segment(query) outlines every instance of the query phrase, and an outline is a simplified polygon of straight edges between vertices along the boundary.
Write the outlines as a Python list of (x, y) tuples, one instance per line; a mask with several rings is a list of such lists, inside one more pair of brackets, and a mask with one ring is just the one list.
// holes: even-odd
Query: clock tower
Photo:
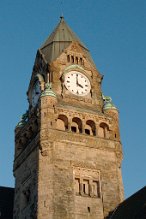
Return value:
[(110, 213), (123, 199), (123, 188), (121, 172), (122, 151), (122, 147), (120, 139), (118, 115), (118, 110), (113, 104), (111, 98), (103, 95), (101, 88), (102, 76), (97, 69), (86, 46), (84, 45), (61, 17), (60, 21), (53, 32), (37, 52), (27, 93), (29, 104), (29, 109), (22, 117), (15, 130), (15, 157), (14, 162), (15, 194), (14, 219), (102, 219), (106, 218)]

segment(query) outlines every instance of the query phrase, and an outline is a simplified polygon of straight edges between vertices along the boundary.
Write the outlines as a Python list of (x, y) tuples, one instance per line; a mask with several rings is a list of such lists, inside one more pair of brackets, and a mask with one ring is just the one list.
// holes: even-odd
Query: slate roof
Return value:
[(14, 192), (14, 188), (2, 187), (0, 187), (0, 219), (13, 219), (13, 208)]
[(62, 16), (58, 25), (45, 42), (41, 47), (40, 50), (45, 56), (46, 61), (49, 63), (57, 58), (72, 42), (78, 42), (81, 47), (86, 55), (94, 65), (95, 65), (90, 55), (89, 51), (85, 45), (71, 29), (67, 24), (64, 19)]
[(108, 219), (146, 219), (146, 187), (143, 188), (131, 196), (119, 205), (111, 215)]

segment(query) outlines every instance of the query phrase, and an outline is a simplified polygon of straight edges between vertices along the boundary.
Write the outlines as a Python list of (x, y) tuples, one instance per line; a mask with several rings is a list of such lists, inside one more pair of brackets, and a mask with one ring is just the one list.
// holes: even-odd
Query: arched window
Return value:
[(80, 119), (76, 117), (75, 116), (72, 120), (71, 129), (72, 132), (81, 133), (82, 133), (82, 123), (81, 119)]
[(98, 133), (99, 137), (108, 138), (109, 138), (109, 126), (105, 123), (101, 123), (99, 127)]
[(78, 64), (78, 57), (75, 58), (75, 63)]
[(79, 60), (79, 64), (82, 65), (83, 61), (83, 59), (81, 57)]
[(57, 118), (56, 128), (60, 130), (64, 131), (68, 129), (68, 118), (64, 115), (59, 115), (58, 120)]
[(95, 136), (96, 134), (96, 126), (94, 121), (90, 120), (88, 120), (87, 122), (86, 120), (85, 132), (86, 134), (93, 135)]
[(67, 55), (67, 61), (70, 62), (70, 55)]
[(74, 56), (71, 56), (71, 62), (74, 63)]
[(89, 125), (85, 125), (85, 134), (90, 135), (91, 135), (92, 131), (90, 126)]

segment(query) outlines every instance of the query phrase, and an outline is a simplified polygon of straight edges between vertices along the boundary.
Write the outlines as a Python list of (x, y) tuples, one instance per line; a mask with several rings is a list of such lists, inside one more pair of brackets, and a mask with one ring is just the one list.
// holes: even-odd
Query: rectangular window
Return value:
[(92, 189), (94, 197), (99, 197), (100, 199), (100, 188), (99, 181), (93, 181), (92, 185)]
[(80, 191), (80, 182), (79, 178), (75, 178), (75, 194), (78, 195), (79, 195)]
[(85, 195), (89, 195), (89, 180), (85, 180), (84, 178), (83, 183), (83, 192)]

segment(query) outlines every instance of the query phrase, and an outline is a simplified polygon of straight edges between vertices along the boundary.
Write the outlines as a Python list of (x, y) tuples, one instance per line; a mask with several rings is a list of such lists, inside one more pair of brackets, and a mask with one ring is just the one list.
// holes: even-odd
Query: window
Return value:
[(99, 137), (108, 138), (109, 138), (109, 128), (107, 124), (105, 123), (101, 123), (99, 127), (98, 133)]
[(79, 63), (81, 66), (82, 64), (82, 58), (80, 58)]
[(76, 133), (77, 132), (77, 128), (73, 126), (71, 126), (71, 131)]
[(76, 195), (79, 195), (80, 191), (80, 182), (79, 178), (75, 178), (75, 191)]
[(89, 195), (89, 180), (83, 180), (83, 192), (85, 195)]
[(90, 135), (90, 130), (89, 129), (85, 129), (85, 134)]
[(71, 56), (71, 62), (74, 63), (74, 56)]
[(56, 128), (60, 130), (64, 131), (68, 129), (68, 118), (64, 115), (59, 115), (58, 120), (57, 118)]
[(88, 197), (89, 198), (101, 198), (100, 181), (100, 171), (99, 171), (95, 169), (88, 169), (79, 167), (75, 167), (73, 168), (74, 180), (74, 191), (77, 196), (80, 196), (84, 198)]
[(75, 58), (75, 63), (78, 64), (78, 57)]
[[(91, 120), (87, 120), (86, 123), (86, 128), (87, 126), (90, 131), (91, 129), (90, 135), (91, 135), (95, 136), (96, 134), (96, 127), (95, 122)], [(85, 131), (85, 133), (86, 133), (86, 132)]]
[(104, 132), (104, 128), (100, 126), (98, 130), (98, 136), (103, 138), (105, 134)]
[(67, 55), (67, 61), (70, 62), (70, 55)]
[(72, 120), (72, 127), (76, 127), (76, 132), (78, 133), (82, 133), (82, 122), (80, 118), (74, 117)]
[(57, 129), (65, 131), (65, 128), (64, 121), (60, 119), (58, 119), (57, 122)]
[(93, 181), (92, 184), (92, 192), (94, 197), (100, 197), (100, 190), (99, 181)]

